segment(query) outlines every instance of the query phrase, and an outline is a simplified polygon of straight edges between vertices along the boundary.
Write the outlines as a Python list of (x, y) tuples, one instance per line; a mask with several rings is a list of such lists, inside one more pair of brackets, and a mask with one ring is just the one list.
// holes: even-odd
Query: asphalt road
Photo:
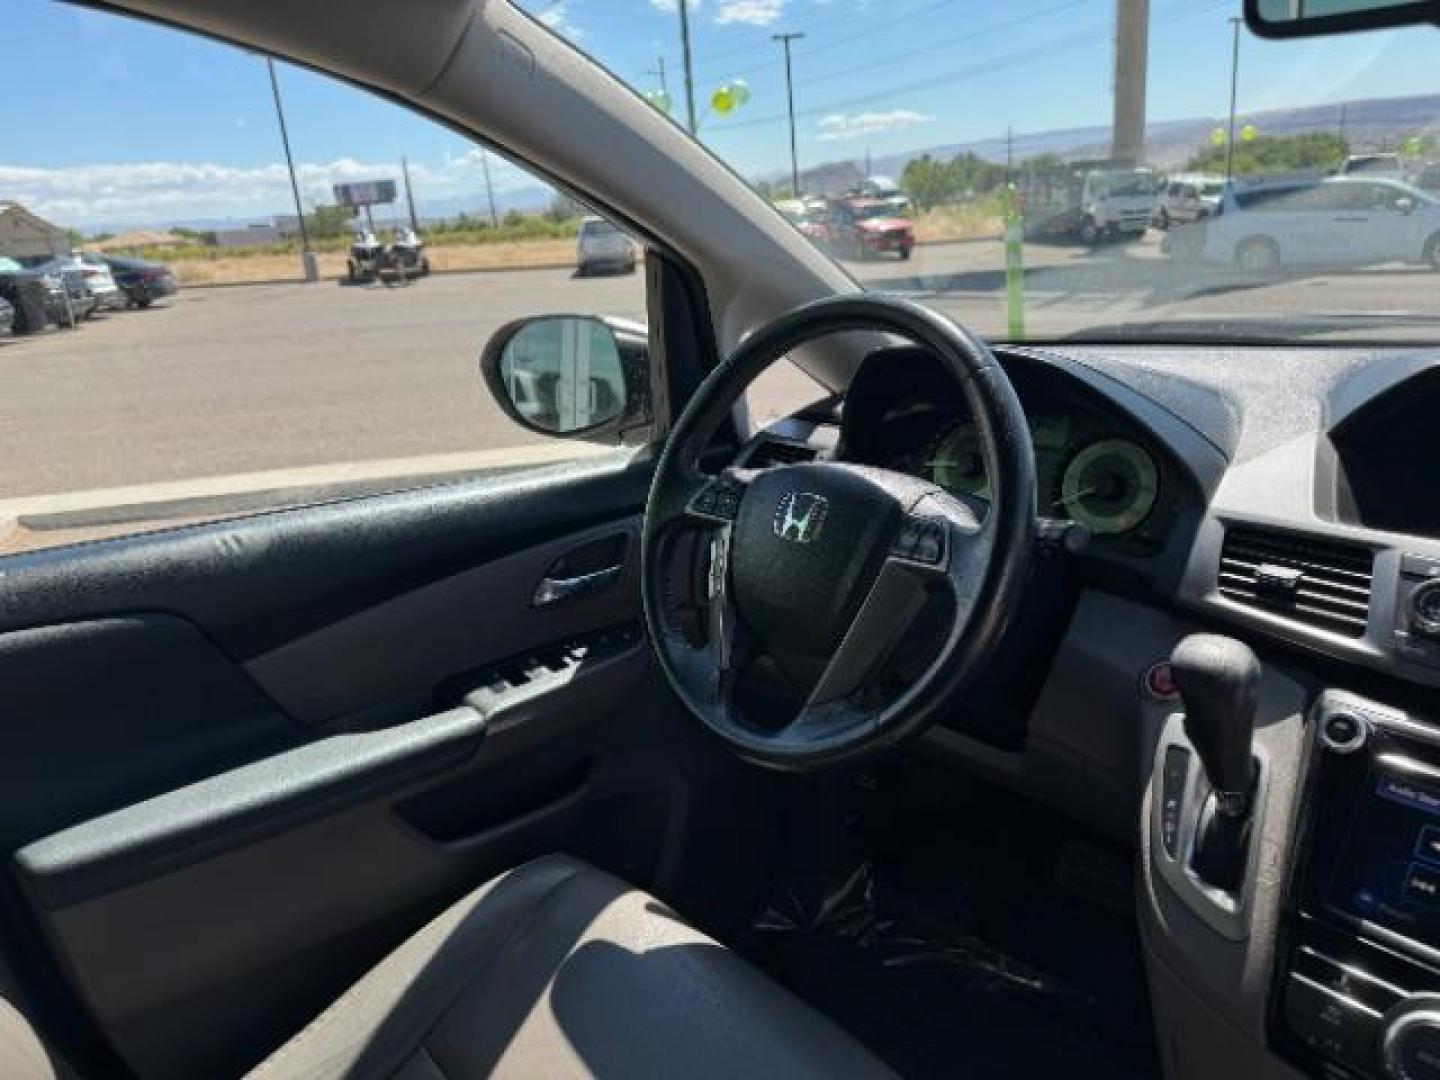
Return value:
[[(502, 323), (522, 315), (554, 310), (642, 317), (642, 275), (575, 279), (570, 271), (553, 269), (437, 276), (404, 288), (284, 285), (189, 290), (151, 310), (99, 316), (78, 331), (0, 340), (0, 505), (33, 496), (345, 463), (490, 452), (542, 443), (505, 419), (482, 386), (476, 366), (482, 345)], [(1119, 325), (1178, 320), (1203, 331), (1238, 315), (1294, 317), (1296, 312), (1434, 310), (1438, 275), (1410, 267), (1246, 283), (1162, 257), (1153, 234), (1142, 243), (1097, 249), (1027, 246), (1026, 327), (1028, 335), (1055, 339), (1098, 327), (1102, 336)], [(988, 333), (1004, 334), (1003, 252), (998, 241), (919, 247), (910, 261), (876, 260), (849, 267), (868, 286), (917, 297)], [(775, 413), (807, 393), (804, 377), (776, 376), (761, 390), (760, 413)], [(1440, 325), (1409, 324), (1409, 336), (1440, 338)]]

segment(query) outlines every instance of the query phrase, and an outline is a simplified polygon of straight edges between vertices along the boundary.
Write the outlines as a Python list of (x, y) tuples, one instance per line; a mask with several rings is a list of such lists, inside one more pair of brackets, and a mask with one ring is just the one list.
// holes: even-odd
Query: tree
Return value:
[(501, 220), (502, 225), (508, 227), (515, 227), (521, 225), (525, 222), (525, 216), (517, 209), (512, 208), (505, 213)]
[(583, 215), (584, 210), (576, 201), (563, 194), (557, 193), (552, 199), (544, 214), (545, 219), (553, 223), (560, 224), (574, 219)]
[(946, 165), (925, 154), (906, 163), (901, 176), (901, 185), (909, 194), (916, 208), (921, 211), (925, 211), (954, 196), (957, 190), (954, 181), (953, 171)]
[(340, 237), (346, 234), (350, 227), (353, 216), (352, 210), (348, 207), (337, 205), (318, 205), (304, 218), (308, 235), (313, 239), (328, 239)]
[(191, 243), (206, 246), (214, 246), (219, 242), (214, 230), (197, 230), (181, 226), (175, 226), (168, 231)]
[[(1237, 142), (1233, 149), (1233, 174), (1240, 175), (1330, 169), (1344, 162), (1349, 153), (1349, 144), (1333, 132), (1311, 132), (1287, 136), (1258, 135), (1248, 142)], [(1189, 160), (1186, 167), (1188, 171), (1224, 173), (1226, 161), (1226, 146), (1207, 147)]]

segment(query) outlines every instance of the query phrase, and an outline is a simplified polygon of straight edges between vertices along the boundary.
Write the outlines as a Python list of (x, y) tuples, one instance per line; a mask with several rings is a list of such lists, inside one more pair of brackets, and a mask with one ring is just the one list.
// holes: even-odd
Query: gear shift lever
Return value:
[(1196, 751), (1215, 794), (1213, 807), (1202, 808), (1193, 861), (1194, 870), (1208, 883), (1233, 892), (1240, 884), (1248, 843), (1253, 777), (1252, 738), (1259, 697), (1261, 666), (1250, 648), (1238, 640), (1211, 634), (1194, 634), (1182, 640), (1172, 653), (1170, 665), (1184, 705), (1184, 729)]
[(1247, 814), (1252, 776), (1251, 744), (1259, 694), (1260, 665), (1250, 648), (1238, 640), (1213, 634), (1193, 634), (1182, 640), (1171, 655), (1171, 668), (1185, 708), (1184, 725), (1186, 734), (1196, 749), (1212, 787), (1216, 790), (1221, 812), (1231, 816)]

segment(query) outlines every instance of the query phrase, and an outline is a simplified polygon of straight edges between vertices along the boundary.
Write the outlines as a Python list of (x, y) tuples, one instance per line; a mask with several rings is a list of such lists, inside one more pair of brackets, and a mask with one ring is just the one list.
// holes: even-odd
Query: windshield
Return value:
[(888, 204), (875, 204), (871, 205), (859, 205), (854, 208), (854, 215), (858, 220), (875, 219), (886, 219), (898, 216), (896, 207)]
[[(1303, 40), (1261, 40), (1238, 21), (1239, 0), (1024, 0), (982, 6), (939, 0), (843, 5), (810, 0), (686, 0), (695, 137), (771, 202), (880, 190), (872, 181), (892, 178), (907, 201), (915, 245), (861, 249), (844, 230), (806, 230), (807, 237), (866, 287), (917, 298), (995, 338), (1045, 340), (1440, 340), (1440, 220), (1429, 201), (1407, 207), (1376, 198), (1368, 210), (1322, 204), (1272, 219), (1270, 233), (1250, 235), (1222, 200), (1225, 182), (1316, 182), (1334, 174), (1440, 188), (1440, 34), (1427, 26)], [(679, 0), (618, 0), (628, 17), (619, 19), (612, 0), (521, 0), (527, 8), (689, 127)], [(1206, 177), (1186, 206), (1166, 196), (1162, 177)]]

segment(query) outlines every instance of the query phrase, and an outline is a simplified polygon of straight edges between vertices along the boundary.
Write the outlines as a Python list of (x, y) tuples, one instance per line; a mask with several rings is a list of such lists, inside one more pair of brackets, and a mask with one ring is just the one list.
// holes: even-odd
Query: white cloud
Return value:
[[(214, 163), (158, 162), (130, 164), (94, 164), (57, 168), (0, 164), (0, 191), (56, 224), (73, 228), (105, 224), (144, 224), (212, 218), (261, 218), (293, 211), (287, 171), (282, 162), (243, 168)], [(428, 199), (473, 198), (478, 206), (484, 199), (484, 180), (478, 147), (436, 163), (410, 162), (410, 173), (421, 208)], [(400, 177), (397, 162), (369, 163), (343, 157), (327, 163), (299, 163), (296, 176), (306, 205), (333, 202), (333, 183)], [(538, 185), (528, 174), (491, 155), (490, 164), (495, 190), (500, 195)]]
[(777, 22), (783, 12), (784, 0), (722, 0), (716, 12), (715, 22), (722, 24), (745, 24), (759, 26), (769, 26)]
[(583, 32), (574, 24), (569, 15), (567, 2), (562, 1), (550, 7), (538, 15), (539, 21), (557, 33), (574, 40), (578, 40), (583, 37)]
[(864, 112), (853, 114), (833, 114), (822, 117), (818, 123), (819, 133), (817, 137), (819, 141), (830, 141), (847, 139), (886, 131), (904, 129), (933, 121), (935, 116), (908, 109), (898, 109), (884, 112)]

